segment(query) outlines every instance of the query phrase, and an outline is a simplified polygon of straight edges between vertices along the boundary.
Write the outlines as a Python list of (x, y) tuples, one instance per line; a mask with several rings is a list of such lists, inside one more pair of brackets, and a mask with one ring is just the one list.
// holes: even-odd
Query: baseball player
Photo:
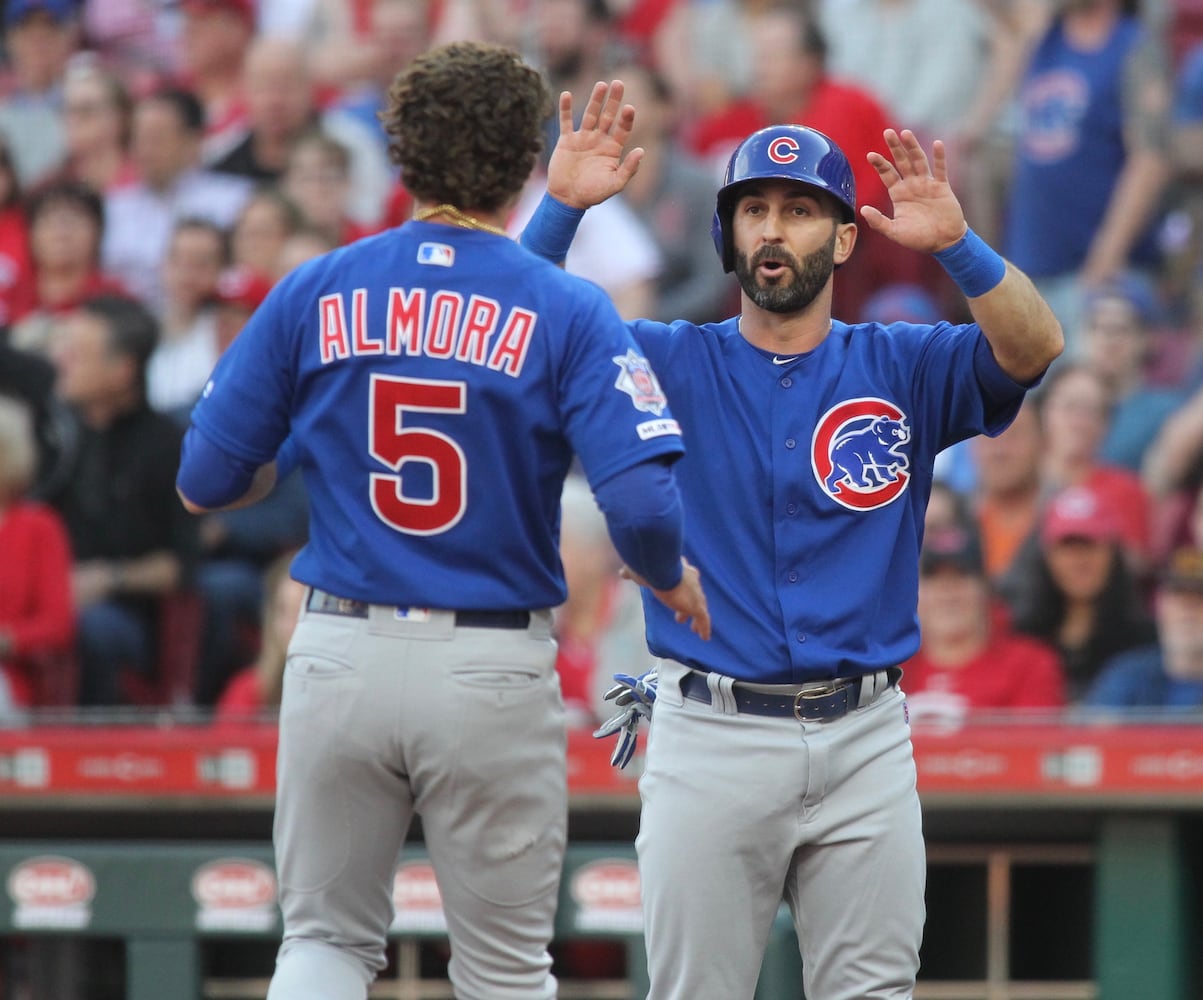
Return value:
[(539, 73), (502, 47), (456, 42), (412, 61), (392, 85), (384, 120), (404, 182), (416, 201), (414, 220), (305, 263), (278, 284), (219, 362), (192, 416), (177, 484), (192, 512), (254, 501), (292, 461), (299, 461), (311, 505), (310, 536), (291, 573), (310, 588), (289, 649), (281, 708), (275, 843), (285, 935), (268, 995), (273, 1000), (363, 1000), (385, 957), (394, 864), (415, 812), (441, 889), (451, 945), (450, 979), (461, 1000), (548, 1000), (557, 990), (548, 952), (566, 837), (565, 717), (556, 674), (550, 610), (566, 597), (557, 551), (560, 492), (575, 451), (605, 513), (617, 549), (681, 617), (675, 627), (707, 637), (710, 623), (696, 570), (682, 563), (680, 505), (671, 468), (683, 446), (655, 375), (601, 290), (539, 259), (506, 238), (502, 225), (535, 162), (550, 97)]
[[(685, 554), (702, 572), (716, 629), (713, 643), (701, 644), (647, 601), (647, 635), (658, 673), (618, 687), (632, 719), (655, 698), (644, 772), (638, 848), (652, 1000), (736, 1000), (753, 996), (768, 936), (782, 898), (792, 911), (800, 943), (807, 1000), (902, 1000), (913, 995), (924, 915), (925, 855), (914, 764), (898, 666), (917, 649), (917, 563), (936, 452), (969, 435), (1000, 432), (1063, 345), (1059, 325), (1028, 279), (971, 233), (947, 178), (944, 146), (936, 141), (931, 160), (910, 131), (883, 133), (890, 156), (869, 155), (892, 200), (893, 217), (862, 207), (859, 218), (903, 247), (936, 255), (967, 296), (974, 324), (845, 324), (830, 313), (833, 273), (854, 251), (858, 229), (853, 175), (844, 153), (824, 135), (804, 127), (782, 124), (753, 133), (735, 150), (718, 193), (712, 233), (724, 270), (735, 272), (742, 290), (740, 315), (714, 324), (633, 322), (630, 329), (661, 377), (690, 449), (677, 468), (688, 528)], [(561, 136), (549, 169), (548, 193), (521, 240), (558, 258), (581, 211), (620, 188), (643, 152), (621, 153), (632, 108), (572, 127), (570, 97), (560, 99)]]

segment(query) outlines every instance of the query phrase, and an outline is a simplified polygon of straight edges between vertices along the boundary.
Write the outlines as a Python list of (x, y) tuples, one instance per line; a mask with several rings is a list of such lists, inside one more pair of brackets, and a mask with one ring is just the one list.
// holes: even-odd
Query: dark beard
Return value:
[[(735, 273), (744, 292), (758, 307), (770, 312), (785, 314), (800, 312), (812, 303), (833, 274), (836, 233), (834, 229), (826, 245), (800, 260), (781, 246), (763, 246), (751, 258), (737, 250), (735, 254)], [(757, 282), (755, 272), (760, 263), (771, 260), (781, 262), (793, 271), (794, 276), (791, 281), (784, 273), (780, 280), (772, 284), (762, 285)]]

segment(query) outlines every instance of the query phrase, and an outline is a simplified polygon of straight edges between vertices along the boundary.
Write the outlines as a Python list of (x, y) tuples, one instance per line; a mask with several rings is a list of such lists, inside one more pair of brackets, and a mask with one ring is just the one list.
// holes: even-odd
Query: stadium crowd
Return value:
[[(888, 126), (946, 141), (953, 181), (973, 227), (1034, 279), (1063, 322), (1068, 348), (1009, 430), (943, 452), (930, 506), (919, 593), (924, 647), (904, 668), (915, 719), (957, 725), (971, 710), (1203, 712), (1203, 2), (1189, 0), (203, 0), (8, 0), (3, 5), (0, 87), (0, 724), (22, 725), (39, 708), (111, 711), (161, 705), (228, 717), (272, 710), (299, 597), (285, 567), (306, 536), (306, 492), (296, 472), (259, 506), (192, 519), (180, 506), (174, 485), (182, 429), (214, 363), (277, 280), (302, 261), (406, 220), (411, 202), (389, 161), (376, 115), (395, 72), (431, 45), (460, 37), (497, 41), (521, 50), (582, 108), (594, 81), (621, 78), (639, 115), (631, 141), (648, 152), (629, 189), (588, 213), (565, 265), (603, 286), (624, 316), (718, 320), (738, 309), (738, 285), (722, 277), (709, 237), (715, 191), (730, 149), (751, 130), (778, 120), (812, 125), (839, 142), (856, 168), (859, 201), (888, 209), (884, 189), (866, 158)], [(572, 593), (557, 615), (564, 699), (581, 726), (596, 725), (611, 672), (647, 669), (636, 590), (623, 581), (589, 491), (575, 481), (565, 496), (563, 555)], [(856, 255), (841, 272), (833, 313), (849, 321), (965, 322), (966, 304), (942, 271), (863, 227)], [(516, 236), (544, 191), (538, 171), (510, 221)]]

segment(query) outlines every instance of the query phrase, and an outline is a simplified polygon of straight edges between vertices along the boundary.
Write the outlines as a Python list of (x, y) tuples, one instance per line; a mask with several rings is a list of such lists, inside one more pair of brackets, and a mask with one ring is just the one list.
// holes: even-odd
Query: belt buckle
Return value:
[(827, 682), (819, 686), (801, 690), (793, 698), (793, 714), (798, 722), (812, 721), (801, 712), (806, 701), (828, 698), (837, 693), (844, 686), (833, 682)]

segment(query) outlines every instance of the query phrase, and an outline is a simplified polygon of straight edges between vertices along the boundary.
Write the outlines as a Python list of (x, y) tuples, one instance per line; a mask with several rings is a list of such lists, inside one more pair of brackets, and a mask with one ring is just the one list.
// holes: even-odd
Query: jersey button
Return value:
[(788, 578), (789, 582), (793, 583), (797, 582), (799, 578), (799, 574), (793, 571), (788, 574)]
[(802, 633), (797, 633), (797, 641), (803, 644), (806, 640), (806, 636)]
[(792, 516), (796, 514), (798, 509), (797, 505), (793, 503), (789, 503), (786, 507), (786, 514)]
[(793, 449), (796, 447), (796, 443), (795, 439), (791, 438), (787, 438), (785, 442), (786, 449)]
[(780, 381), (780, 385), (784, 388), (788, 388), (792, 386), (793, 382), (791, 377), (785, 376)]

